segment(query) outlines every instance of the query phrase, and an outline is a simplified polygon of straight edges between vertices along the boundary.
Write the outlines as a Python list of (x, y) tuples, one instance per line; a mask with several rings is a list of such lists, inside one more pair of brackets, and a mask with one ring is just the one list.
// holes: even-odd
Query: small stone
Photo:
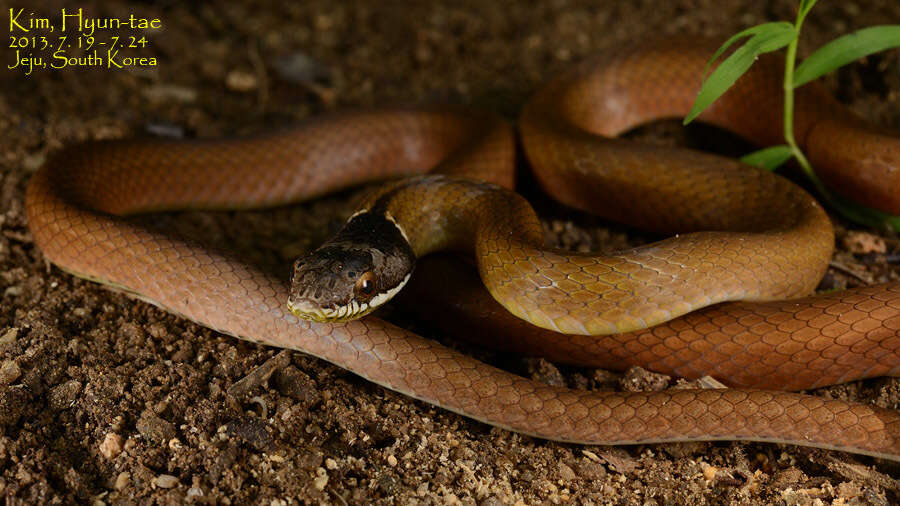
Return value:
[(324, 489), (328, 482), (328, 477), (327, 473), (325, 469), (321, 467), (316, 469), (316, 477), (313, 482), (316, 489), (320, 491)]
[(570, 50), (564, 48), (560, 48), (555, 52), (555, 56), (558, 60), (563, 61), (568, 61), (571, 59), (572, 55)]
[(192, 487), (187, 490), (186, 496), (191, 497), (200, 497), (204, 495), (204, 493), (202, 489), (198, 487)]
[(772, 487), (779, 489), (785, 489), (789, 487), (804, 483), (808, 478), (799, 468), (792, 466), (774, 473), (770, 482)]
[(591, 460), (595, 462), (602, 462), (602, 461), (599, 456), (595, 453), (589, 450), (582, 450), (582, 454), (584, 455)]
[(324, 14), (320, 14), (315, 17), (315, 28), (318, 30), (325, 31), (330, 29), (333, 27), (334, 23), (331, 17)]
[(0, 344), (10, 343), (16, 340), (18, 332), (18, 328), (10, 328), (0, 336)]
[(118, 474), (118, 475), (115, 481), (114, 488), (119, 491), (123, 490), (129, 485), (131, 476), (129, 472), (122, 472)]
[(326, 468), (330, 470), (335, 470), (338, 468), (338, 464), (335, 460), (331, 458), (327, 458), (325, 461)]
[(307, 85), (312, 84), (325, 84), (331, 81), (331, 70), (327, 67), (303, 53), (295, 53), (275, 61), (274, 65), (279, 77), (288, 82)]
[(282, 369), (277, 371), (274, 377), (276, 387), (281, 394), (286, 395), (300, 402), (300, 407), (307, 409), (319, 401), (321, 397), (316, 384), (310, 377), (292, 365), (288, 365)]
[(623, 474), (630, 474), (638, 467), (638, 463), (624, 450), (622, 448), (612, 447), (603, 449), (600, 458), (608, 464), (613, 471)]
[(109, 432), (104, 438), (99, 447), (101, 454), (107, 459), (113, 459), (121, 453), (123, 449), (123, 440), (122, 436), (113, 432)]
[(142, 90), (143, 97), (152, 102), (159, 103), (167, 102), (186, 103), (192, 103), (196, 101), (198, 94), (195, 89), (178, 85), (157, 84), (146, 88)]
[(141, 416), (137, 422), (136, 427), (139, 433), (144, 437), (149, 440), (157, 442), (166, 442), (176, 437), (176, 430), (173, 424), (161, 418), (151, 411), (147, 409)]
[(390, 455), (387, 457), (387, 461), (390, 466), (396, 466), (398, 462), (395, 456), (394, 455)]
[(707, 482), (712, 482), (715, 478), (719, 470), (719, 468), (715, 466), (709, 465), (703, 462), (701, 465), (704, 477)]
[(255, 90), (258, 86), (258, 81), (255, 75), (247, 72), (236, 70), (232, 70), (226, 77), (226, 85), (231, 91), (246, 92)]
[(585, 458), (587, 459), (580, 459), (576, 466), (578, 473), (577, 473), (582, 479), (595, 481), (600, 480), (606, 477), (608, 473), (604, 465), (597, 461)]
[(577, 476), (571, 467), (570, 467), (564, 463), (560, 462), (558, 466), (559, 468), (559, 474), (561, 479), (565, 481), (570, 481), (576, 479)]
[(620, 385), (623, 390), (631, 392), (650, 391), (661, 391), (668, 387), (671, 379), (668, 375), (651, 372), (637, 366), (633, 366), (627, 370), (625, 374), (620, 381)]
[(528, 369), (529, 377), (534, 380), (542, 383), (554, 386), (562, 387), (566, 384), (562, 374), (556, 366), (545, 359), (541, 358), (524, 359)]
[(172, 488), (178, 484), (179, 480), (174, 476), (166, 474), (162, 474), (155, 478), (154, 482), (158, 487), (166, 489)]
[(27, 155), (23, 160), (22, 164), (24, 169), (29, 172), (34, 172), (45, 163), (46, 157), (46, 153), (42, 152), (38, 152), (31, 154)]
[(16, 381), (21, 375), (21, 370), (17, 363), (13, 360), (6, 360), (0, 367), (0, 386), (8, 385)]
[(846, 500), (850, 500), (862, 496), (863, 492), (858, 484), (851, 482), (841, 482), (836, 488), (837, 497)]
[(698, 386), (703, 389), (724, 389), (728, 387), (718, 380), (709, 375), (705, 375), (698, 379)]
[(877, 253), (882, 254), (886, 253), (887, 247), (883, 238), (866, 232), (854, 231), (849, 231), (844, 237), (842, 241), (843, 246), (852, 253), (857, 254)]
[(154, 136), (177, 139), (181, 139), (185, 137), (185, 129), (183, 126), (169, 123), (159, 122), (148, 122), (144, 127), (146, 131)]

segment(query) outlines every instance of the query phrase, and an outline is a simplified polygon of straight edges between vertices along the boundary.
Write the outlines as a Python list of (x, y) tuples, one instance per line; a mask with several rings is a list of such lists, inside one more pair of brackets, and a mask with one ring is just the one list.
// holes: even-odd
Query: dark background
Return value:
[[(55, 149), (91, 139), (155, 135), (207, 137), (258, 132), (336, 109), (387, 104), (466, 103), (500, 111), (511, 119), (539, 84), (590, 54), (660, 35), (680, 34), (724, 37), (764, 20), (793, 19), (794, 1), (583, 1), (409, 2), (309, 0), (298, 2), (86, 2), (64, 5), (95, 17), (160, 17), (164, 28), (146, 35), (151, 44), (138, 54), (159, 58), (157, 67), (135, 70), (75, 69), (39, 71), (29, 77), (3, 72), (0, 118), (0, 492), (10, 502), (181, 502), (189, 495), (202, 502), (286, 504), (274, 501), (499, 504), (516, 502), (662, 504), (744, 502), (860, 501), (885, 504), (898, 498), (898, 464), (833, 452), (765, 444), (703, 443), (615, 448), (593, 448), (544, 442), (483, 425), (383, 389), (321, 361), (228, 338), (49, 267), (31, 241), (23, 211), (24, 189), (30, 175)], [(322, 240), (350, 210), (346, 193), (294, 208), (262, 213), (184, 213), (152, 220), (238, 251), (254, 261), (283, 268), (295, 254)], [(852, 65), (824, 80), (840, 99), (877, 123), (900, 129), (898, 52), (894, 50)], [(801, 53), (855, 28), (900, 21), (900, 4), (894, 1), (820, 1), (805, 25)], [(574, 387), (654, 388), (675, 382), (636, 371), (623, 376), (474, 351), (482, 357), (516, 372)], [(633, 237), (545, 202), (539, 206), (551, 241), (572, 248), (627, 244)], [(896, 235), (887, 235), (887, 255), (855, 255), (842, 249), (823, 286), (836, 287), (900, 278), (900, 268), (885, 261), (900, 249)], [(900, 401), (900, 381), (880, 379), (820, 390), (821, 395), (862, 400), (895, 409)], [(660, 143), (711, 144), (707, 129), (684, 131), (670, 122), (642, 131), (641, 138)], [(238, 397), (225, 395), (229, 388), (267, 360), (277, 371)], [(109, 434), (121, 435), (124, 450), (108, 459), (100, 449)], [(41, 16), (56, 17), (63, 3), (25, 6)], [(413, 321), (396, 309), (390, 315), (405, 325)], [(838, 244), (843, 246), (848, 232), (838, 221)]]

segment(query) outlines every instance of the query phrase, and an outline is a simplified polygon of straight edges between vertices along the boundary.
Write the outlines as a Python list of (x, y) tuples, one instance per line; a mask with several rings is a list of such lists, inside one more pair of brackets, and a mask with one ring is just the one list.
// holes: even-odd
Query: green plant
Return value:
[(740, 160), (746, 163), (772, 171), (792, 158), (795, 159), (825, 202), (850, 220), (876, 228), (888, 227), (900, 232), (900, 216), (892, 216), (880, 211), (863, 206), (830, 192), (816, 175), (806, 157), (795, 141), (793, 125), (794, 111), (794, 89), (859, 58), (887, 49), (900, 47), (900, 25), (885, 25), (866, 28), (840, 37), (821, 47), (795, 67), (800, 30), (807, 15), (817, 0), (801, 0), (794, 24), (785, 21), (765, 23), (744, 30), (729, 38), (710, 59), (707, 68), (738, 40), (749, 38), (746, 42), (727, 56), (704, 81), (692, 109), (683, 121), (688, 124), (733, 85), (735, 81), (749, 69), (760, 54), (787, 48), (784, 71), (784, 130), (785, 144), (765, 148), (747, 155)]

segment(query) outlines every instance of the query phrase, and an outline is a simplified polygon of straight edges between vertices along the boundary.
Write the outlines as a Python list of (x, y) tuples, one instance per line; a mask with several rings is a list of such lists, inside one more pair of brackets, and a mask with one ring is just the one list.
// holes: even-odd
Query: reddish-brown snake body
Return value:
[[(136, 225), (117, 216), (160, 209), (270, 206), (319, 195), (357, 182), (430, 170), (477, 177), (508, 186), (512, 185), (513, 131), (492, 114), (433, 108), (366, 112), (323, 118), (287, 132), (250, 139), (187, 142), (157, 141), (104, 142), (72, 148), (57, 155), (36, 174), (28, 187), (26, 208), (34, 239), (49, 260), (77, 275), (120, 287), (213, 329), (256, 342), (304, 351), (346, 368), (374, 382), (487, 423), (548, 439), (596, 444), (728, 439), (772, 441), (831, 448), (900, 460), (900, 413), (894, 410), (786, 392), (740, 389), (621, 393), (577, 391), (536, 383), (489, 366), (373, 317), (336, 325), (299, 321), (287, 311), (288, 283), (205, 247)], [(584, 66), (550, 84), (526, 106), (521, 125), (523, 145), (539, 181), (555, 197), (572, 206), (594, 210), (643, 227), (683, 234), (626, 258), (569, 271), (556, 257), (509, 237), (491, 236), (477, 247), (488, 288), (514, 312), (561, 331), (633, 330), (718, 301), (804, 296), (813, 290), (828, 263), (833, 240), (829, 219), (812, 197), (784, 180), (712, 156), (605, 140), (593, 134), (614, 135), (641, 121), (684, 113), (689, 107), (709, 50), (669, 43), (662, 48), (628, 51)], [(807, 301), (803, 312), (739, 303), (680, 318), (634, 337), (644, 348), (672, 350), (678, 360), (669, 369), (694, 375), (708, 373), (733, 384), (753, 384), (752, 377), (770, 370), (746, 364), (742, 375), (717, 366), (726, 351), (794, 372), (793, 389), (872, 375), (896, 375), (900, 366), (900, 286), (893, 284)], [(848, 135), (844, 127), (859, 121), (814, 87), (798, 95), (798, 138), (805, 140), (815, 164), (827, 167), (825, 178), (841, 182), (846, 158), (885, 168), (898, 142), (885, 133), (847, 144), (869, 146), (861, 155), (831, 154), (832, 135)], [(740, 81), (704, 118), (762, 143), (778, 141), (779, 85), (763, 70)], [(892, 213), (899, 211), (897, 175), (872, 178), (876, 185), (843, 185)], [(421, 199), (462, 201), (466, 195), (423, 187)], [(491, 208), (491, 224), (513, 220)], [(563, 340), (583, 348), (591, 346), (573, 336)], [(595, 299), (598, 283), (614, 289)], [(453, 227), (465, 223), (428, 215)], [(406, 207), (421, 213), (422, 204), (411, 200)], [(855, 354), (864, 358), (858, 365), (844, 358)], [(618, 296), (633, 292), (640, 304)], [(544, 266), (531, 272), (525, 262)], [(603, 168), (602, 183), (593, 174)]]

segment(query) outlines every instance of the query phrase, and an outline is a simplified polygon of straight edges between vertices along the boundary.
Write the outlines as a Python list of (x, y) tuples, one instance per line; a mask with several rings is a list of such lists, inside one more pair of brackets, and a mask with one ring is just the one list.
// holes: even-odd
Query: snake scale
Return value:
[[(294, 129), (250, 138), (188, 141), (150, 140), (99, 142), (63, 149), (33, 176), (26, 194), (26, 211), (35, 241), (49, 260), (73, 274), (117, 287), (218, 331), (265, 345), (296, 349), (320, 357), (386, 387), (493, 425), (547, 439), (588, 444), (619, 444), (731, 439), (779, 442), (830, 448), (900, 460), (900, 411), (756, 387), (798, 389), (874, 375), (897, 375), (900, 370), (900, 284), (892, 284), (780, 303), (763, 301), (809, 295), (826, 269), (833, 247), (833, 232), (825, 212), (804, 191), (785, 180), (712, 155), (621, 141), (612, 137), (641, 122), (683, 114), (690, 107), (710, 48), (698, 43), (671, 43), (631, 48), (587, 62), (550, 83), (525, 105), (519, 129), (525, 152), (541, 186), (562, 203), (676, 237), (613, 256), (575, 255), (539, 247), (541, 228), (527, 202), (498, 186), (513, 185), (515, 139), (512, 127), (494, 114), (448, 107), (383, 109), (318, 117)], [(449, 175), (400, 180), (375, 192), (373, 199), (390, 194), (392, 208), (419, 253), (445, 248), (474, 250), (487, 288), (504, 307), (540, 326), (572, 334), (539, 345), (557, 357), (606, 347), (635, 361), (692, 376), (709, 374), (741, 388), (630, 393), (580, 391), (542, 384), (494, 368), (372, 316), (337, 324), (300, 320), (288, 311), (289, 283), (200, 244), (131, 223), (124, 215), (158, 210), (266, 207), (311, 198), (364, 181), (433, 171)], [(900, 170), (896, 170), (897, 137), (865, 125), (820, 89), (808, 85), (798, 92), (797, 133), (823, 177), (848, 195), (893, 213), (900, 212)], [(778, 69), (763, 63), (700, 118), (765, 145), (781, 139)], [(779, 387), (765, 374), (780, 369), (791, 379)], [(469, 208), (464, 215), (444, 214), (443, 207)], [(606, 338), (582, 334), (635, 332)]]

